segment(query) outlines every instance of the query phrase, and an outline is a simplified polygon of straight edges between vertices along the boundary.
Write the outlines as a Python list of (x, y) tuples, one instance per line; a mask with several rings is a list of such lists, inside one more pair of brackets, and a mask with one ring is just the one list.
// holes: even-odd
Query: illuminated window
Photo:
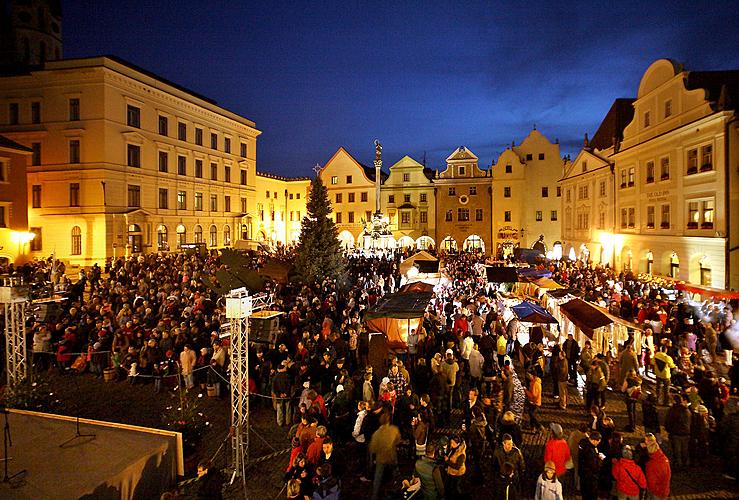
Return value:
[(336, 185), (338, 182), (338, 177), (336, 176), (332, 176), (331, 179), (331, 183), (332, 185)]
[(653, 206), (647, 206), (647, 211), (646, 215), (647, 217), (646, 224), (646, 228), (650, 229), (654, 229), (655, 225), (655, 207)]
[(669, 157), (664, 157), (660, 159), (660, 180), (668, 180), (670, 177), (670, 166)]
[(558, 214), (557, 210), (552, 210), (550, 214), (550, 221), (557, 221), (558, 219)]
[(209, 246), (212, 247), (216, 247), (217, 245), (217, 232), (218, 234), (217, 228), (215, 225), (211, 225), (209, 231)]
[(460, 207), (460, 208), (456, 209), (458, 210), (458, 216), (457, 220), (461, 222), (464, 221), (469, 221), (469, 209)]
[(178, 191), (177, 196), (177, 208), (181, 210), (185, 210), (187, 207), (187, 203), (186, 192), (184, 191)]
[(662, 204), (661, 207), (661, 223), (660, 225), (661, 229), (670, 229), (670, 204)]
[(194, 242), (197, 243), (203, 243), (203, 235), (202, 228), (200, 225), (196, 225), (194, 229)]
[(74, 226), (71, 231), (71, 255), (82, 255), (82, 234), (81, 230), (79, 226)]
[(202, 211), (203, 209), (203, 194), (199, 192), (195, 192), (195, 210), (198, 211)]
[(646, 164), (646, 183), (650, 183), (654, 182), (655, 169), (654, 162), (649, 160)]
[(539, 210), (535, 212), (535, 217), (536, 221), (542, 221), (543, 219), (543, 212), (540, 210)]

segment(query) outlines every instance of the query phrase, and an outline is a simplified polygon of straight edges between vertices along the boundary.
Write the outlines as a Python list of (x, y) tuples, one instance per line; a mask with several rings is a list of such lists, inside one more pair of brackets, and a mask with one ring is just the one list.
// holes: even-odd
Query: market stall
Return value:
[(366, 328), (370, 332), (379, 332), (384, 334), (387, 340), (388, 347), (392, 349), (407, 349), (407, 334), (413, 329), (419, 330), (427, 307), (434, 293), (427, 292), (400, 292), (386, 295), (372, 308), (365, 313), (364, 319)]

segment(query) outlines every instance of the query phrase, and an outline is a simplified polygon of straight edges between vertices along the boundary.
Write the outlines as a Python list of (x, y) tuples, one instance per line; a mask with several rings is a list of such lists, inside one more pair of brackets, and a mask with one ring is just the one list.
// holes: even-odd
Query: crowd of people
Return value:
[[(406, 350), (389, 352), (378, 363), (363, 322), (364, 313), (401, 285), (400, 264), (406, 255), (400, 252), (378, 256), (346, 255), (349, 283), (267, 284), (274, 308), (284, 313), (276, 343), (252, 345), (249, 370), (255, 405), (266, 404), (275, 410), (275, 423), (286, 433), (292, 449), (284, 470), (287, 498), (337, 499), (350, 477), (370, 484), (373, 500), (397, 489), (418, 490), (425, 499), (464, 498), (480, 487), (493, 492), (493, 498), (561, 499), (579, 490), (583, 498), (638, 498), (642, 490), (653, 498), (668, 498), (672, 468), (687, 470), (703, 463), (709, 453), (724, 453), (727, 476), (737, 478), (739, 412), (728, 411), (731, 392), (736, 393), (738, 361), (722, 376), (718, 373), (732, 347), (726, 333), (735, 323), (730, 304), (710, 301), (697, 305), (675, 298), (668, 300), (661, 288), (606, 268), (569, 263), (551, 264), (552, 278), (643, 329), (642, 346), (628, 341), (603, 354), (569, 334), (562, 343), (539, 339), (520, 346), (515, 321), (505, 321), (505, 306), (483, 275), (473, 271), (485, 256), (465, 253), (444, 256), (445, 285), (438, 286), (418, 328), (408, 333)], [(214, 397), (222, 397), (229, 377), (228, 339), (222, 340), (223, 302), (202, 280), (225, 268), (218, 255), (171, 253), (119, 258), (81, 272), (78, 281), (70, 280), (52, 259), (5, 270), (31, 281), (50, 281), (69, 295), (58, 317), (37, 320), (29, 330), (35, 370), (84, 371), (164, 391), (181, 376), (187, 389), (210, 385)], [(543, 422), (540, 412), (543, 400), (570, 410), (575, 404), (567, 396), (583, 388), (582, 424), (567, 435), (558, 422)], [(545, 433), (548, 437), (542, 459), (527, 460), (522, 450), (526, 433)], [(625, 402), (629, 423), (620, 429), (606, 412), (606, 396), (612, 393)], [(264, 250), (247, 256), (256, 268), (269, 256)], [(291, 250), (282, 248), (278, 258), (289, 262)], [(413, 464), (406, 477), (398, 464)], [(545, 377), (551, 380), (551, 394), (544, 386)], [(662, 419), (658, 408), (671, 405)]]

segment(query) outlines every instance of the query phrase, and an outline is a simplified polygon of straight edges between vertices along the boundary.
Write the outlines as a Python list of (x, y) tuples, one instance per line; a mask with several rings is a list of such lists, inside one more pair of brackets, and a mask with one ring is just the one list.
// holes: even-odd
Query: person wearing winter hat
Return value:
[(562, 483), (557, 478), (555, 463), (551, 461), (545, 461), (544, 470), (537, 480), (534, 498), (536, 500), (559, 500), (563, 499)]
[(545, 446), (544, 453), (544, 460), (553, 464), (556, 469), (556, 477), (562, 477), (567, 471), (567, 463), (571, 461), (571, 455), (567, 441), (563, 437), (563, 430), (560, 424), (551, 422), (550, 427), (552, 434)]
[(645, 468), (645, 473), (647, 485), (646, 489), (648, 494), (653, 498), (657, 500), (668, 499), (670, 492), (671, 469), (669, 460), (661, 449), (654, 434), (646, 434), (642, 447), (646, 448), (648, 455), (648, 459)]
[(646, 488), (646, 478), (641, 468), (633, 461), (633, 451), (631, 446), (627, 445), (622, 448), (621, 458), (613, 460), (612, 470), (612, 474), (615, 481), (615, 486), (619, 500), (623, 499), (628, 500), (639, 500), (640, 490)]

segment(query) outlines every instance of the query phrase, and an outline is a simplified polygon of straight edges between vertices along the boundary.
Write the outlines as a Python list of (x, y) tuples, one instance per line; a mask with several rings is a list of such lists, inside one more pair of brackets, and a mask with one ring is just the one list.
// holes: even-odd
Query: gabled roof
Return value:
[(16, 150), (16, 151), (25, 153), (32, 152), (32, 149), (22, 145), (4, 136), (0, 135), (0, 148)]
[[(324, 165), (320, 171), (321, 175), (328, 165), (338, 156), (342, 154), (346, 156), (359, 167), (369, 181), (375, 183), (375, 172), (374, 168), (365, 165), (359, 162), (343, 147), (340, 147)], [(386, 180), (389, 175), (381, 170), (381, 177), (380, 182), (382, 183)]]
[(478, 157), (464, 146), (461, 146), (455, 150), (446, 160), (448, 162), (454, 161), (473, 160), (477, 161)]
[(589, 143), (590, 148), (600, 150), (604, 150), (614, 146), (614, 140), (619, 143), (623, 138), (623, 132), (627, 125), (633, 120), (634, 112), (633, 104), (636, 99), (630, 98), (616, 98)]
[(404, 168), (423, 167), (423, 165), (419, 163), (408, 155), (403, 156), (400, 160), (390, 167), (391, 170), (397, 168)]
[[(596, 153), (589, 149), (581, 149), (576, 158), (570, 163), (563, 176), (560, 180), (577, 177), (592, 172), (610, 164), (610, 161), (606, 158)], [(593, 158), (601, 164), (594, 168), (589, 168), (587, 172), (574, 172), (575, 166), (581, 164), (580, 161), (584, 157)]]

